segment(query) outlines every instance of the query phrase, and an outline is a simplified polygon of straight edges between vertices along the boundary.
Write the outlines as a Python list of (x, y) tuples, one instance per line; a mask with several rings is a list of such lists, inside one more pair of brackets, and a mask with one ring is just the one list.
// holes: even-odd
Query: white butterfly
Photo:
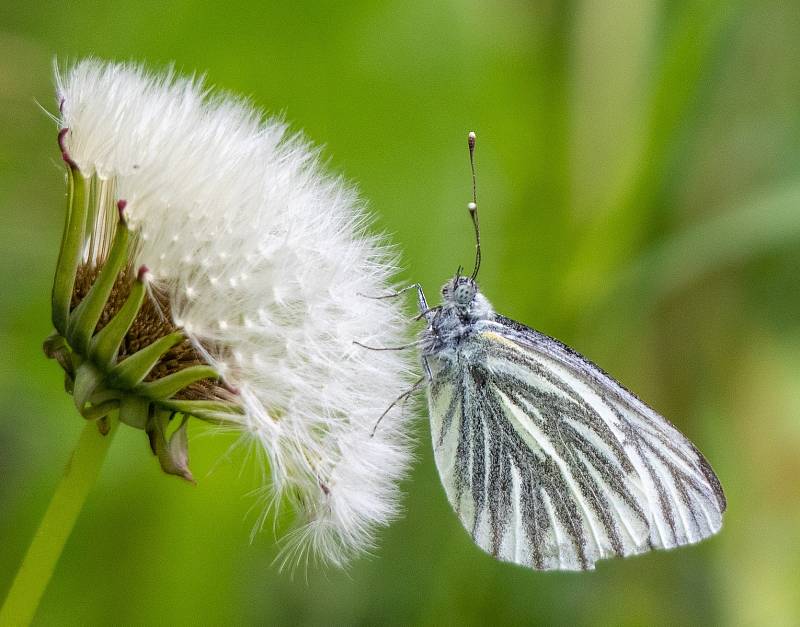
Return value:
[[(560, 342), (494, 312), (474, 281), (480, 264), (480, 241), (475, 201), (469, 205), (476, 231), (477, 249), (475, 268), (471, 277), (457, 275), (442, 288), (443, 303), (430, 309), (418, 285), (420, 316), (428, 322), (421, 339), (423, 360), (428, 376), (428, 398), (435, 460), (448, 497), (466, 530), (480, 547), (497, 558), (542, 570), (591, 570), (599, 559), (637, 554), (656, 548), (666, 549), (700, 541), (720, 530), (726, 502), (720, 482), (702, 454), (674, 426), (594, 364)], [(470, 132), (469, 144), (471, 161), (476, 137)]]

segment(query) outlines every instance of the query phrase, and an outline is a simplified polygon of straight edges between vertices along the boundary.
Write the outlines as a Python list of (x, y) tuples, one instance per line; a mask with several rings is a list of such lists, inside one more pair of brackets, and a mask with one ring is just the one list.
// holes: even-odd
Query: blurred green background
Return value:
[(465, 209), (470, 193), (465, 133), (474, 128), (480, 137), (477, 158), (484, 245), (483, 289), (499, 311), (562, 339), (596, 361), (676, 423), (708, 455), (730, 500), (722, 534), (695, 547), (602, 563), (592, 574), (538, 573), (496, 562), (475, 548), (450, 510), (432, 460), (426, 419), (416, 421), (418, 462), (405, 484), (405, 516), (381, 533), (379, 548), (347, 569), (281, 574), (270, 564), (277, 552), (270, 526), (249, 542), (258, 515), (257, 472), (240, 451), (227, 454), (231, 441), (192, 424), (194, 488), (161, 474), (139, 431), (122, 429), (41, 604), (37, 624), (684, 624), (787, 625), (800, 623), (800, 127), (800, 11), (794, 2), (536, 2), (271, 3), (257, 2), (1, 2), (0, 7), (0, 438), (0, 596), (4, 595), (82, 426), (55, 363), (46, 361), (39, 346), (49, 332), (49, 291), (62, 224), (62, 175), (53, 124), (34, 103), (53, 109), (51, 63), (90, 55), (207, 73), (210, 84), (252, 97), (257, 105), (285, 116), (321, 145), (332, 169), (357, 182), (378, 223), (403, 250), (403, 280), (421, 280), (431, 296), (457, 267), (471, 264), (473, 240)]

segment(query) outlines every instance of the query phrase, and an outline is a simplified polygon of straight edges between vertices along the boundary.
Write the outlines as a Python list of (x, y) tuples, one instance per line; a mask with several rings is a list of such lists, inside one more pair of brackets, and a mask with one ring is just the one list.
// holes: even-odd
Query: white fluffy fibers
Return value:
[(351, 555), (371, 546), (376, 526), (385, 524), (398, 512), (398, 481), (408, 465), (407, 415), (401, 407), (393, 408), (371, 438), (376, 420), (408, 386), (409, 363), (403, 352), (366, 350), (352, 342), (381, 346), (402, 345), (407, 325), (398, 302), (363, 297), (387, 292), (394, 265), (381, 241), (364, 233), (366, 217), (352, 189), (321, 172), (314, 151), (298, 136), (289, 136), (283, 123), (263, 117), (244, 101), (207, 93), (201, 79), (149, 73), (138, 65), (105, 63), (92, 59), (81, 61), (56, 78), (66, 150), (84, 175), (114, 180), (117, 196), (127, 201), (126, 216), (137, 238), (133, 267), (148, 266), (155, 288), (167, 296), (174, 321), (237, 391), (244, 413), (238, 426), (266, 451), (275, 498), (290, 499), (301, 518), (292, 549), (340, 566)]

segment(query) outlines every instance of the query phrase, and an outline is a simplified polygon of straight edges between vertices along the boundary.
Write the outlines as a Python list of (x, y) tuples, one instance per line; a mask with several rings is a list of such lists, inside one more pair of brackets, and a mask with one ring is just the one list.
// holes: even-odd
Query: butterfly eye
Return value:
[(475, 288), (471, 284), (464, 283), (457, 286), (454, 291), (454, 298), (456, 302), (461, 305), (466, 305), (471, 302), (475, 294)]

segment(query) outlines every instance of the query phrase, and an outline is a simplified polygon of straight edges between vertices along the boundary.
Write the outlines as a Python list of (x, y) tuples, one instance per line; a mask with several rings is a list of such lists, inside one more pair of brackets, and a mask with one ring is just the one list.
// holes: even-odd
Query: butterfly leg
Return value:
[(428, 360), (426, 356), (423, 356), (422, 359), (423, 366), (425, 370), (427, 377), (428, 382), (431, 383), (433, 379), (432, 373)]
[(396, 291), (392, 291), (386, 294), (378, 296), (374, 296), (361, 293), (357, 294), (363, 297), (378, 300), (393, 298), (400, 296), (405, 293), (415, 288), (420, 294), (421, 290), (421, 287), (419, 283), (415, 283), (402, 288)]
[(423, 318), (429, 321), (431, 314), (439, 307), (429, 308), (427, 301), (421, 286), (418, 282), (397, 290), (380, 296), (375, 296), (359, 293), (357, 295), (367, 298), (378, 300), (393, 298), (399, 297), (406, 292), (412, 290), (416, 290), (419, 314), (413, 320), (422, 320)]
[(419, 340), (408, 344), (398, 346), (390, 347), (377, 347), (366, 345), (356, 340), (353, 340), (353, 343), (361, 347), (369, 350), (384, 351), (393, 351), (406, 350), (418, 346), (423, 343)]
[(425, 295), (420, 284), (415, 284), (417, 291), (417, 296), (419, 313), (415, 318), (415, 320), (420, 320), (424, 318), (429, 323), (434, 314), (439, 308), (438, 306), (430, 308), (428, 305)]
[[(415, 282), (415, 284), (407, 286), (398, 291), (386, 295), (373, 297), (365, 296), (369, 298), (378, 299), (394, 298), (412, 289), (417, 289), (418, 304), (421, 312), (415, 319), (418, 320), (425, 316), (427, 321), (429, 315), (432, 310), (428, 309), (427, 302), (420, 284)], [(423, 343), (419, 340), (408, 344), (395, 347), (374, 347), (366, 345), (358, 341), (354, 340), (354, 344), (370, 350), (404, 350), (416, 347)], [(426, 367), (426, 368), (430, 376), (430, 369)]]
[(425, 377), (421, 377), (411, 388), (407, 390), (392, 402), (377, 420), (372, 430), (370, 437), (373, 437), (380, 423), (392, 408), (396, 406), (399, 402), (407, 399), (421, 387), (426, 383)]
[(427, 301), (421, 286), (419, 283), (417, 283), (409, 287), (415, 287), (417, 291), (418, 305), (420, 312), (425, 312), (429, 310), (428, 306)]

